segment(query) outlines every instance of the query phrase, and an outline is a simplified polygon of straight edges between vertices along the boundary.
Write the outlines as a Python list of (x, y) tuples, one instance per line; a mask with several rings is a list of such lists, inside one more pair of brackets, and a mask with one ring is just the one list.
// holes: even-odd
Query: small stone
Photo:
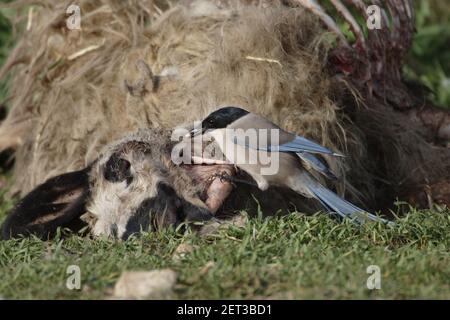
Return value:
[(230, 219), (221, 221), (215, 220), (207, 223), (200, 229), (199, 233), (201, 236), (205, 236), (210, 235), (214, 233), (219, 229), (224, 228), (231, 226), (237, 227), (238, 228), (242, 228), (247, 224), (248, 220), (248, 215), (244, 212), (242, 212), (235, 215)]
[(201, 268), (200, 272), (199, 270), (200, 275), (204, 275), (208, 273), (210, 269), (214, 267), (215, 266), (215, 262), (213, 261), (209, 261)]
[(176, 272), (170, 269), (161, 269), (163, 270), (143, 271), (124, 271), (117, 282), (116, 282), (114, 290), (114, 297), (122, 299), (161, 299), (166, 298), (171, 294), (176, 281), (177, 276)]
[(191, 245), (190, 244), (182, 243), (176, 248), (172, 257), (172, 258), (174, 261), (178, 261), (183, 259), (186, 258), (187, 255), (193, 252), (195, 248)]
[(230, 220), (230, 224), (238, 228), (242, 228), (247, 224), (248, 220), (248, 215), (244, 212), (240, 212), (242, 213), (237, 214)]
[(93, 291), (91, 287), (88, 285), (83, 285), (82, 288), (82, 292), (87, 294), (92, 292)]
[(199, 231), (199, 235), (202, 236), (206, 236), (215, 233), (219, 228), (219, 227), (223, 224), (217, 221), (213, 221), (211, 222), (207, 222), (204, 226), (203, 225)]

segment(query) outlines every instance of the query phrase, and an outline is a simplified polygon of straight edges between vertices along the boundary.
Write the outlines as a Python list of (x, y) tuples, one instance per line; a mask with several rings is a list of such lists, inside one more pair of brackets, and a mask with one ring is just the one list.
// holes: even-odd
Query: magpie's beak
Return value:
[(187, 138), (192, 138), (201, 134), (205, 132), (204, 131), (202, 128), (195, 128), (193, 129), (184, 136)]

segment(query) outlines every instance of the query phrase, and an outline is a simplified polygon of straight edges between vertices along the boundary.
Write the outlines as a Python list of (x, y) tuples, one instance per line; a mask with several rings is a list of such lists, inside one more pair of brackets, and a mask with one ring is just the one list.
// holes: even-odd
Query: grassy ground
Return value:
[[(263, 219), (250, 219), (240, 227), (230, 226), (203, 237), (190, 233), (178, 235), (171, 231), (151, 233), (126, 241), (93, 240), (77, 236), (45, 242), (30, 238), (0, 243), (0, 294), (7, 298), (42, 298), (59, 299), (104, 298), (109, 296), (115, 282), (123, 270), (149, 270), (159, 268), (170, 268), (178, 272), (178, 281), (171, 298), (205, 299), (228, 298), (331, 298), (335, 299), (378, 298), (394, 299), (405, 298), (427, 298), (450, 299), (450, 261), (449, 248), (450, 212), (422, 211), (413, 210), (393, 228), (375, 224), (358, 229), (349, 223), (337, 224), (323, 214), (310, 217), (294, 214), (287, 217)], [(66, 270), (69, 265), (78, 265), (81, 270), (82, 289), (78, 291), (66, 289)], [(366, 285), (369, 275), (366, 270), (369, 265), (376, 265), (380, 268), (381, 290), (369, 290)], [(180, 243), (191, 244), (195, 250), (180, 260), (172, 259), (175, 250)]]
[[(123, 241), (93, 240), (75, 235), (46, 242), (31, 238), (4, 242), (0, 242), (0, 298), (106, 298), (123, 270), (149, 270), (157, 268), (171, 268), (179, 274), (172, 298), (389, 298), (427, 298), (450, 299), (450, 211), (417, 211), (412, 208), (409, 215), (392, 228), (374, 225), (357, 228), (347, 223), (337, 224), (323, 214), (310, 217), (294, 214), (283, 218), (251, 219), (240, 227), (228, 227), (204, 237), (189, 233), (181, 235), (169, 230)], [(450, 29), (449, 25), (450, 9), (438, 0), (418, 2), (418, 33), (405, 71), (408, 77), (426, 84), (434, 93), (431, 98), (443, 106), (450, 106), (450, 72), (449, 57)], [(65, 287), (68, 265), (78, 265), (81, 269), (82, 290), (72, 291)], [(381, 290), (369, 290), (365, 284), (369, 275), (366, 270), (369, 265), (378, 265), (381, 272)], [(0, 10), (0, 66), (10, 44), (9, 30)], [(182, 242), (196, 248), (182, 260), (173, 260), (173, 253)], [(11, 206), (11, 201), (5, 198), (0, 186), (0, 223)], [(6, 97), (4, 81), (0, 85), (0, 102)]]

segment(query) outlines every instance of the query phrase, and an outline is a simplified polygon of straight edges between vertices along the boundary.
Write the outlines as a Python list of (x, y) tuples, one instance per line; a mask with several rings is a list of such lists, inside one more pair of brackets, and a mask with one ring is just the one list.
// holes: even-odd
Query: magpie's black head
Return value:
[(228, 106), (229, 107), (224, 107), (217, 110), (209, 114), (202, 122), (202, 131), (204, 132), (210, 129), (217, 129), (226, 128), (230, 124), (242, 117), (248, 114), (249, 112), (243, 109), (238, 107)]

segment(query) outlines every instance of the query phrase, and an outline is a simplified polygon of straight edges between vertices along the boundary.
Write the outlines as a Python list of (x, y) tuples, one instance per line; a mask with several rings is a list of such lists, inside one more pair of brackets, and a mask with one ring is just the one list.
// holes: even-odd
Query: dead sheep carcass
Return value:
[[(405, 128), (415, 121), (408, 115), (395, 109), (395, 98), (390, 106), (380, 107), (380, 89), (372, 85), (388, 68), (377, 68), (377, 73), (361, 67), (362, 59), (347, 45), (334, 46), (335, 37), (325, 30), (311, 1), (282, 1), (270, 4), (247, 1), (183, 1), (172, 7), (165, 7), (165, 1), (80, 1), (82, 16), (82, 30), (67, 30), (65, 11), (70, 2), (54, 4), (48, 1), (29, 18), (29, 25), (1, 72), (12, 72), (10, 113), (0, 128), (0, 148), (15, 150), (13, 192), (25, 195), (4, 224), (4, 237), (32, 233), (45, 237), (54, 232), (58, 226), (79, 227), (81, 216), (93, 218), (91, 223), (93, 234), (125, 237), (151, 225), (157, 227), (176, 224), (185, 220), (206, 220), (211, 218), (210, 202), (217, 202), (212, 195), (217, 190), (224, 191), (217, 216), (238, 210), (254, 210), (260, 205), (265, 214), (293, 211), (316, 212), (317, 204), (285, 190), (273, 188), (263, 193), (251, 186), (240, 185), (233, 189), (229, 184), (211, 179), (218, 171), (234, 169), (222, 166), (176, 166), (170, 160), (172, 128), (191, 124), (222, 105), (238, 105), (267, 117), (287, 130), (298, 133), (349, 156), (343, 161), (325, 157), (328, 164), (340, 178), (339, 182), (329, 186), (362, 206), (377, 210), (389, 191), (379, 181), (385, 179), (390, 186), (403, 179), (415, 185), (448, 175), (448, 158), (426, 141), (423, 134), (410, 128), (408, 133), (391, 130), (400, 121)], [(426, 151), (426, 167), (434, 167), (427, 173), (420, 172), (409, 178), (411, 167)], [(402, 159), (393, 164), (397, 171), (394, 177), (384, 161)], [(419, 142), (411, 143), (411, 137), (420, 137)], [(402, 156), (405, 149), (411, 153), (409, 157)], [(408, 89), (398, 83), (403, 92)]]

